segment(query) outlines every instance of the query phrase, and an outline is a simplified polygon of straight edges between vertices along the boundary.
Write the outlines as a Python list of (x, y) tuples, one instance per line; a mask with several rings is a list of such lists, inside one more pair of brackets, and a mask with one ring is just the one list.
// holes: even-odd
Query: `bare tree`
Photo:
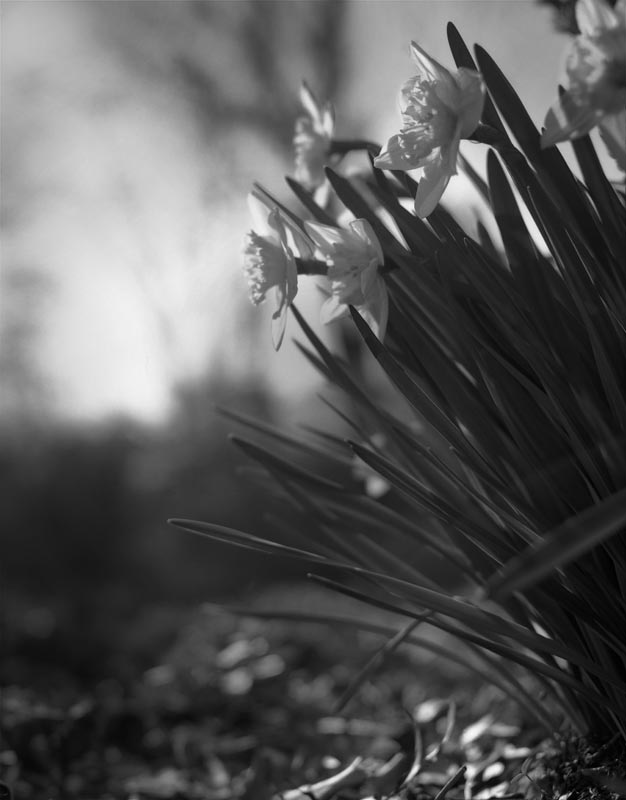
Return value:
[[(306, 78), (322, 97), (334, 99), (341, 91), (346, 9), (344, 0), (307, 0), (295, 3), (284, 0), (246, 0), (237, 3), (219, 2), (147, 3), (121, 4), (96, 4), (100, 34), (116, 51), (132, 74), (142, 74), (147, 84), (169, 86), (193, 122), (198, 135), (200, 156), (204, 147), (208, 159), (220, 148), (227, 166), (229, 186), (215, 189), (216, 174), (207, 174), (202, 211), (209, 219), (224, 200), (223, 191), (233, 191), (243, 198), (248, 191), (255, 162), (246, 160), (245, 143), (254, 140), (256, 148), (265, 148), (283, 163), (286, 172), (291, 169), (293, 126), (298, 110), (298, 93), (301, 79)], [(134, 264), (135, 273), (160, 335), (166, 362), (173, 371), (174, 382), (190, 379), (188, 371), (175, 368), (181, 366), (179, 342), (185, 319), (162, 286), (171, 267), (155, 249), (149, 228), (132, 223), (138, 239)], [(192, 252), (191, 238), (180, 246), (185, 249), (185, 263), (178, 265), (180, 279), (187, 285), (186, 311), (200, 318), (210, 303), (206, 281), (198, 272), (198, 254)], [(142, 200), (133, 184), (122, 176), (117, 185), (118, 206), (128, 218), (136, 220)], [(252, 342), (261, 317), (250, 312), (243, 290), (235, 321), (240, 338)], [(254, 352), (238, 352), (238, 362), (250, 358), (248, 374), (254, 374)], [(248, 220), (242, 219), (242, 234)]]
[(0, 277), (0, 422), (5, 436), (10, 430), (20, 436), (26, 426), (32, 434), (35, 427), (44, 425), (48, 415), (50, 402), (49, 385), (37, 354), (41, 329), (39, 323), (42, 304), (50, 290), (51, 283), (39, 269), (34, 266), (5, 262)]

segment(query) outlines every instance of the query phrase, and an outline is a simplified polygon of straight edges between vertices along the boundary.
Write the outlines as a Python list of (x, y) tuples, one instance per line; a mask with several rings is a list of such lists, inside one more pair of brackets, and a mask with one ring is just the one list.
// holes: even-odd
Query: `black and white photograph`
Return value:
[(626, 798), (626, 0), (0, 0), (0, 800), (618, 800)]

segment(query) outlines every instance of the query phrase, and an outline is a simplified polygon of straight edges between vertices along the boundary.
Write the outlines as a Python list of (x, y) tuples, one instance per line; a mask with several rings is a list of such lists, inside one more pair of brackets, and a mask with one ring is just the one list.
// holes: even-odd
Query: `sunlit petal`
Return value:
[(274, 349), (278, 351), (282, 344), (286, 328), (287, 316), (287, 304), (283, 304), (273, 315), (271, 323), (272, 341)]
[(598, 123), (600, 115), (587, 105), (577, 102), (576, 98), (566, 91), (547, 113), (544, 123), (545, 129), (541, 137), (541, 146), (545, 148), (559, 142), (578, 137), (587, 133)]
[[(269, 295), (274, 297), (276, 307), (272, 320), (272, 337), (275, 348), (279, 348), (284, 335), (288, 307), (297, 294), (297, 267), (289, 242), (294, 240), (295, 226), (282, 217), (277, 207), (271, 207), (268, 200), (256, 189), (247, 198), (256, 227), (246, 235), (243, 254), (243, 270), (247, 280), (250, 299), (254, 306), (264, 302)], [(312, 245), (306, 244), (307, 253), (312, 253)], [(297, 232), (304, 243), (304, 234)]]
[(374, 288), (374, 286), (379, 276), (378, 273), (378, 269), (376, 264), (372, 264), (372, 266), (363, 270), (360, 277), (360, 286), (362, 297), (368, 297)]
[(300, 88), (299, 97), (300, 103), (308, 115), (313, 119), (317, 119), (319, 112), (319, 103), (317, 99), (306, 82), (307, 81), (303, 81)]
[(425, 168), (422, 177), (419, 182), (414, 205), (416, 215), (421, 218), (427, 217), (436, 207), (451, 177), (447, 163), (442, 160), (437, 163), (432, 164)]
[(376, 319), (376, 330), (385, 329), (386, 319), (381, 319), (387, 312), (386, 300), (382, 298), (383, 291), (386, 297), (386, 288), (379, 269), (384, 264), (384, 255), (380, 244), (370, 223), (362, 218), (351, 221), (347, 230), (312, 222), (305, 222), (306, 230), (317, 247), (316, 256), (327, 262), (327, 278), (330, 284), (330, 296), (321, 308), (321, 321), (325, 324), (349, 315), (349, 306), (369, 309)]
[(253, 189), (247, 196), (247, 201), (249, 210), (252, 217), (253, 227), (257, 233), (267, 235), (271, 230), (268, 223), (268, 218), (271, 210), (263, 196), (257, 189)]
[(300, 94), (300, 102), (306, 113), (296, 119), (293, 141), (295, 168), (295, 177), (306, 189), (312, 192), (327, 183), (324, 169), (330, 153), (330, 148), (334, 127), (334, 111), (329, 103), (321, 105), (306, 83), (302, 83)]
[(450, 71), (445, 68), (429, 55), (418, 45), (413, 40), (410, 46), (411, 56), (418, 69), (418, 77), (422, 80), (432, 82), (441, 83), (453, 92), (455, 87), (455, 83)]
[(384, 261), (384, 255), (379, 241), (370, 223), (364, 219), (358, 219), (350, 222), (350, 228), (361, 240), (374, 249), (374, 253), (377, 259), (377, 263), (382, 264)]
[(485, 85), (480, 75), (473, 70), (461, 68), (457, 72), (456, 79), (461, 97), (459, 114), (462, 124), (460, 130), (460, 138), (467, 138), (475, 131), (480, 121), (484, 105), (485, 95)]
[(317, 247), (325, 251), (330, 247), (342, 244), (345, 239), (345, 233), (340, 229), (335, 227), (312, 221), (306, 220), (304, 224), (306, 231)]
[(375, 334), (379, 340), (383, 340), (385, 335), (388, 321), (388, 312), (389, 308), (388, 291), (382, 278), (379, 275), (368, 296), (366, 303), (356, 308), (358, 310)]
[(331, 295), (324, 303), (320, 310), (320, 321), (324, 324), (328, 324), (339, 319), (349, 317), (349, 307), (344, 303), (342, 303), (336, 295)]
[(617, 27), (620, 23), (619, 17), (615, 10), (604, 0), (578, 0), (575, 7), (575, 12), (577, 24), (581, 34), (584, 36), (591, 36), (611, 28)]

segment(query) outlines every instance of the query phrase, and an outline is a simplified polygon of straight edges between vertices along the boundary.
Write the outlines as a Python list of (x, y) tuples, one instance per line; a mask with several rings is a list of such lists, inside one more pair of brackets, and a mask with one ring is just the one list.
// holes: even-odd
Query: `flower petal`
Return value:
[(457, 111), (461, 123), (460, 138), (467, 138), (476, 130), (481, 118), (485, 100), (485, 85), (480, 74), (473, 70), (460, 67), (455, 77), (457, 85), (460, 91), (461, 101)]
[(335, 115), (334, 110), (331, 104), (326, 103), (321, 112), (320, 121), (321, 129), (330, 140), (333, 134), (335, 125)]
[(418, 188), (415, 199), (415, 213), (420, 218), (425, 218), (434, 210), (447, 186), (452, 174), (448, 159), (442, 158), (424, 168), (423, 176), (419, 181)]
[(288, 306), (291, 303), (297, 294), (298, 288), (298, 275), (296, 263), (291, 252), (287, 246), (283, 245), (286, 258), (286, 269), (284, 289), (285, 295), (285, 301)]
[(412, 59), (418, 68), (419, 72), (419, 77), (423, 80), (441, 83), (452, 95), (456, 90), (456, 86), (453, 78), (450, 72), (438, 62), (427, 54), (419, 45), (412, 41), (410, 46)]
[(379, 340), (383, 340), (386, 330), (388, 319), (388, 313), (389, 305), (387, 288), (383, 278), (379, 275), (376, 283), (368, 295), (367, 302), (356, 308), (373, 331)]
[(327, 225), (317, 222), (306, 220), (304, 223), (305, 229), (317, 247), (324, 252), (335, 246), (345, 244), (346, 238), (346, 232), (336, 227)]
[(379, 275), (378, 270), (378, 266), (373, 262), (369, 267), (363, 270), (360, 277), (360, 287), (362, 296), (367, 299), (369, 294), (373, 291)]
[(320, 105), (317, 99), (306, 82), (304, 80), (301, 85), (299, 96), (300, 102), (304, 109), (311, 118), (313, 120), (317, 121), (320, 117)]
[(357, 219), (351, 222), (349, 226), (353, 233), (367, 245), (372, 248), (378, 260), (378, 264), (384, 264), (384, 255), (379, 241), (370, 223), (364, 219)]
[(344, 303), (342, 303), (336, 295), (331, 295), (323, 304), (320, 310), (320, 320), (323, 324), (327, 324), (336, 320), (349, 316), (349, 311), (348, 306)]
[(592, 36), (618, 26), (621, 23), (619, 17), (615, 10), (604, 0), (578, 0), (575, 7), (576, 22), (580, 31), (583, 36)]
[(626, 172), (626, 109), (618, 114), (610, 115), (604, 118), (599, 124), (601, 138), (604, 142), (610, 154), (616, 162), (622, 171)]
[(579, 137), (587, 133), (598, 123), (601, 113), (590, 108), (588, 104), (577, 100), (576, 96), (569, 92), (565, 92), (547, 113), (544, 123), (545, 128), (541, 137), (541, 147), (545, 148), (568, 139)]
[(275, 239), (274, 231), (270, 226), (268, 219), (273, 209), (269, 206), (261, 194), (254, 188), (247, 196), (248, 207), (252, 217), (254, 230), (261, 235), (272, 235)]
[(281, 218), (283, 222), (285, 233), (285, 241), (292, 254), (301, 258), (306, 259), (312, 258), (314, 253), (312, 242), (298, 226), (290, 220), (286, 218)]
[(272, 340), (275, 351), (279, 350), (283, 341), (286, 327), (288, 305), (285, 303), (273, 314), (271, 324)]

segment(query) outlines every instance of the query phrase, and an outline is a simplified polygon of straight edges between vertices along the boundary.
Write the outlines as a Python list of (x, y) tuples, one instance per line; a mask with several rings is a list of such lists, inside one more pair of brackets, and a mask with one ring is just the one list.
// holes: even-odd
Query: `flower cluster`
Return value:
[[(462, 67), (450, 72), (413, 41), (409, 50), (418, 72), (404, 83), (400, 91), (401, 127), (381, 149), (362, 141), (344, 142), (334, 141), (335, 115), (330, 103), (320, 103), (306, 83), (301, 86), (300, 101), (305, 113), (296, 119), (294, 139), (295, 179), (321, 211), (327, 204), (330, 186), (325, 173), (330, 160), (354, 149), (380, 150), (373, 160), (375, 169), (393, 171), (417, 171), (418, 180), (413, 209), (417, 218), (427, 218), (434, 211), (457, 168), (460, 140), (471, 138), (479, 129), (485, 101), (485, 83), (479, 71)], [(379, 240), (367, 219), (353, 219), (344, 226), (299, 220), (293, 215), (255, 191), (250, 200), (256, 227), (246, 235), (244, 265), (253, 304), (262, 303), (270, 289), (274, 292), (273, 341), (277, 350), (283, 340), (287, 310), (297, 294), (298, 275), (312, 274), (324, 276), (328, 297), (321, 310), (322, 322), (327, 323), (348, 316), (350, 305), (356, 308), (381, 341), (385, 334), (388, 315), (388, 297), (383, 270), (385, 260)], [(581, 34), (573, 42), (565, 62), (567, 88), (547, 114), (541, 140), (542, 148), (582, 136), (598, 125), (607, 148), (620, 167), (626, 171), (626, 0), (619, 0), (613, 9), (606, 0), (577, 0), (576, 15)]]
[[(309, 116), (296, 125), (296, 179), (287, 182), (305, 212), (301, 217), (259, 187), (250, 200), (255, 223), (246, 240), (244, 263), (253, 303), (274, 299), (273, 337), (278, 348), (300, 279), (316, 275), (327, 297), (320, 310), (324, 324), (351, 314), (362, 344), (377, 362), (371, 375), (354, 347), (337, 356), (294, 307), (309, 360), (347, 401), (336, 408), (347, 439), (312, 427), (291, 433), (225, 412), (252, 437), (235, 441), (263, 470), (265, 491), (275, 478), (275, 500), (307, 524), (279, 524), (280, 541), (210, 523), (176, 520), (178, 527), (261, 552), (292, 555), (312, 566), (330, 566), (340, 579), (312, 576), (329, 587), (412, 620), (389, 641), (432, 642), (411, 633), (418, 624), (435, 626), (470, 646), (434, 651), (474, 670), (517, 704), (536, 730), (571, 732), (622, 750), (626, 739), (626, 549), (626, 402), (623, 389), (626, 366), (626, 301), (624, 187), (609, 179), (591, 138), (574, 143), (577, 173), (558, 154), (541, 152), (539, 134), (514, 87), (485, 49), (477, 44), (473, 56), (452, 23), (447, 36), (458, 70), (447, 70), (414, 43), (410, 48), (417, 72), (401, 89), (402, 125), (382, 148), (368, 140), (333, 140), (331, 112), (304, 87), (301, 99)], [(546, 148), (597, 129), (617, 162), (624, 166), (626, 0), (579, 0), (576, 9), (580, 31), (566, 58), (566, 89), (548, 114), (541, 144)], [(437, 204), (456, 170), (461, 140), (468, 137), (487, 147), (484, 177), (467, 161), (463, 168), (486, 202), (472, 229)], [(485, 796), (464, 758), (455, 775), (459, 796)], [(484, 791), (508, 797), (526, 795), (517, 764), (514, 778)], [(409, 753), (400, 788), (421, 793), (420, 770)], [(348, 151), (367, 150), (357, 180), (341, 161)], [(624, 792), (618, 776), (607, 776), (606, 790)], [(452, 774), (447, 753), (442, 785)], [(293, 545), (284, 540), (288, 529), (297, 531)]]

